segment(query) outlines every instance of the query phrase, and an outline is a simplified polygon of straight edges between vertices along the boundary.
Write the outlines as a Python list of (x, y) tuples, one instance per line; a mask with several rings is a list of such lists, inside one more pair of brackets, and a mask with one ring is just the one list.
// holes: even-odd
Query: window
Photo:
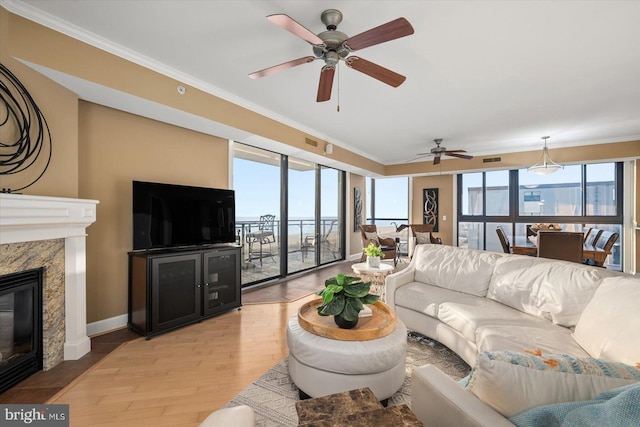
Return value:
[(610, 163), (606, 164), (595, 164), (586, 166), (586, 214), (590, 216), (603, 216), (616, 215), (617, 211), (616, 194), (615, 164)]
[[(495, 230), (499, 224), (512, 239), (527, 235), (527, 226), (537, 223), (558, 223), (566, 231), (583, 231), (583, 227), (592, 227), (621, 233), (622, 220), (623, 163), (603, 163), (584, 165), (570, 165), (551, 175), (542, 176), (531, 173), (525, 169), (505, 171), (491, 171), (458, 175), (458, 246), (476, 249), (503, 251)], [(608, 259), (609, 267), (620, 269), (620, 238)]]
[(484, 209), (483, 173), (470, 173), (461, 175), (461, 183), (459, 186), (462, 190), (461, 211), (465, 215), (483, 215)]
[(367, 204), (367, 221), (372, 224), (376, 224), (378, 233), (387, 237), (400, 238), (399, 246), (401, 254), (408, 254), (408, 248), (409, 230), (408, 228), (401, 232), (396, 232), (396, 229), (402, 224), (408, 224), (409, 218), (409, 181), (408, 177), (395, 177), (391, 178), (383, 178), (375, 179), (367, 178), (366, 184)]
[(582, 216), (582, 202), (583, 198), (582, 183), (582, 166), (578, 165), (566, 166), (552, 175), (539, 175), (532, 173), (525, 169), (518, 170), (519, 196), (519, 202), (518, 211), (521, 216)]

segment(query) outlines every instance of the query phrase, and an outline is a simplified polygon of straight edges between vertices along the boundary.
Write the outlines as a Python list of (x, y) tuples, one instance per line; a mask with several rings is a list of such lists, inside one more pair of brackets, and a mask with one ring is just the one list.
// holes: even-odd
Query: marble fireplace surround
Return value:
[[(43, 341), (45, 353), (44, 370), (50, 369), (63, 360), (76, 360), (91, 351), (91, 343), (87, 335), (86, 312), (86, 228), (96, 220), (96, 207), (99, 201), (91, 200), (0, 193), (0, 252), (3, 256), (0, 260), (0, 272), (4, 274), (43, 266), (31, 264), (43, 262), (46, 268), (43, 293), (44, 297), (44, 310)], [(56, 336), (47, 336), (47, 330), (53, 335), (60, 334), (59, 340)], [(48, 289), (49, 286), (60, 290)], [(64, 251), (58, 255), (54, 253)]]

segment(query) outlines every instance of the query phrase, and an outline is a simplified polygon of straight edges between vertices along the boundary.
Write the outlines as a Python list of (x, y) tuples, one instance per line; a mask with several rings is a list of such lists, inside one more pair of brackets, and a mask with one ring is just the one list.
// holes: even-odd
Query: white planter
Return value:
[(380, 257), (373, 257), (367, 256), (367, 265), (371, 268), (379, 268), (380, 266)]

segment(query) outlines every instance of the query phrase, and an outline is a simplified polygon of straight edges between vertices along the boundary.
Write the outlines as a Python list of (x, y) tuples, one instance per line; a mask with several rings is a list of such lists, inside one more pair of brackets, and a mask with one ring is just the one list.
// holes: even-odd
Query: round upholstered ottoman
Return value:
[(369, 387), (379, 400), (387, 399), (400, 389), (405, 377), (407, 334), (405, 325), (397, 318), (395, 330), (387, 336), (367, 341), (345, 341), (322, 337), (311, 333), (300, 327), (297, 315), (290, 318), (287, 328), (287, 343), (289, 350), (288, 367), (291, 378), (301, 392), (313, 397), (317, 397), (365, 387)]

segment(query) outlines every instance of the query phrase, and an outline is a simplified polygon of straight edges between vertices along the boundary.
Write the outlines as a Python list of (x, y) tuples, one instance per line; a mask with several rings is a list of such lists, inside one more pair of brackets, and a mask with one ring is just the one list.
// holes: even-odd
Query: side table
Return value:
[(381, 263), (379, 267), (371, 267), (365, 262), (363, 263), (357, 263), (352, 265), (352, 270), (364, 280), (370, 280), (372, 283), (371, 293), (379, 295), (381, 301), (385, 301), (385, 277), (391, 273), (394, 269), (394, 266), (382, 263)]

